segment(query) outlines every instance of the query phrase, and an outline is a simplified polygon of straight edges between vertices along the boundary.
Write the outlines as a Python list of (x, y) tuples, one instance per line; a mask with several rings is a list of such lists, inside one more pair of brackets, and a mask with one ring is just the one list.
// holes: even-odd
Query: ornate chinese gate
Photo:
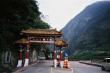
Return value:
[[(23, 35), (25, 39), (18, 40), (16, 43), (20, 45), (19, 52), (19, 58), (17, 67), (25, 66), (23, 67), (28, 66), (29, 62), (29, 52), (31, 44), (35, 43), (36, 45), (37, 43), (44, 44), (54, 44), (54, 49), (53, 47), (54, 51), (54, 59), (56, 59), (56, 54), (55, 45), (59, 47), (62, 47), (63, 46), (60, 41), (60, 46), (56, 41), (56, 39), (61, 37), (62, 33), (58, 31), (55, 29), (27, 29), (29, 30), (25, 30), (21, 31), (22, 37)], [(26, 49), (25, 54), (25, 60), (23, 65), (22, 61), (22, 57), (23, 47), (24, 45), (26, 47), (25, 51)], [(62, 60), (62, 57), (61, 58)]]

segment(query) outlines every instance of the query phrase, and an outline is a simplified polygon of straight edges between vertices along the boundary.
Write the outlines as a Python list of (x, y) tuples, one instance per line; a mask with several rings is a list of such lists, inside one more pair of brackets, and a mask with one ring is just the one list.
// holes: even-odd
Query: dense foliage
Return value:
[[(0, 57), (1, 55), (1, 53), (6, 50), (10, 50), (13, 51), (14, 54), (17, 54), (17, 50), (19, 50), (14, 48), (17, 47), (13, 45), (15, 45), (14, 42), (22, 37), (20, 37), (20, 32), (22, 29), (35, 28), (45, 28), (45, 29), (49, 28), (49, 25), (41, 20), (40, 16), (41, 12), (40, 14), (38, 6), (37, 4), (38, 4), (36, 0), (0, 0)], [(1, 57), (0, 59), (1, 62)]]

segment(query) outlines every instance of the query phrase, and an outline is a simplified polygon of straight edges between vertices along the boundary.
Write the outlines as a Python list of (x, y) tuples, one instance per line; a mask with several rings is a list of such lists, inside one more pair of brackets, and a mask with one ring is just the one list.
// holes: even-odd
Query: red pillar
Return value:
[(26, 59), (29, 59), (29, 48), (27, 48), (26, 53)]
[(22, 65), (22, 46), (20, 46), (19, 53), (19, 57), (17, 67), (21, 67)]
[(62, 56), (63, 52), (62, 50), (60, 53), (60, 61), (62, 61), (62, 60), (63, 54)]
[(60, 67), (63, 68), (63, 59), (62, 61), (63, 57), (63, 51), (61, 49), (60, 54)]
[(54, 50), (54, 55), (53, 56), (54, 60), (53, 61), (55, 69), (57, 66), (57, 61), (56, 54), (56, 50)]
[(29, 65), (29, 46), (31, 45), (27, 44), (26, 53), (24, 66), (25, 67)]
[(19, 60), (22, 60), (22, 49), (20, 49), (19, 52)]
[(56, 51), (54, 49), (54, 53), (53, 58), (56, 59)]
[(53, 56), (54, 60), (53, 61), (55, 69), (57, 66), (57, 60), (56, 55), (55, 44), (55, 36), (54, 38), (54, 50), (53, 54), (54, 52)]

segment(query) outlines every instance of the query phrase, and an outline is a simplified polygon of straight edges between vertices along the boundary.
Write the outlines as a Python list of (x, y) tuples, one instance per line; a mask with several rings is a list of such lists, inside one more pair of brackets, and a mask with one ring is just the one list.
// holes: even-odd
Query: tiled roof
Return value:
[(67, 47), (69, 45), (63, 40), (58, 38), (56, 39), (55, 40), (55, 46), (60, 47)]
[(26, 29), (28, 30), (24, 30), (20, 33), (30, 35), (48, 35), (46, 36), (51, 35), (49, 36), (53, 35), (56, 35), (61, 36), (62, 33), (58, 31), (55, 29)]
[(29, 42), (27, 39), (23, 38), (15, 42), (18, 44), (28, 44)]

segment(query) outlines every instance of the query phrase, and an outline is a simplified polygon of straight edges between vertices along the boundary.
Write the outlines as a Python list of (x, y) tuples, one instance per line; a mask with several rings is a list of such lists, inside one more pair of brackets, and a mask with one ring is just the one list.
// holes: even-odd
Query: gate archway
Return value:
[[(53, 44), (54, 45), (53, 50), (55, 50), (55, 40), (56, 38), (60, 38), (62, 34), (62, 33), (58, 31), (55, 29), (29, 29), (21, 31), (22, 36), (26, 39), (23, 39), (19, 40), (15, 43), (19, 44), (20, 48), (19, 49), (19, 58), (17, 67), (25, 66), (23, 67), (28, 66), (30, 59), (29, 61), (30, 54), (29, 56), (30, 50), (31, 48), (29, 47), (33, 44)], [(23, 64), (22, 57), (22, 52), (25, 51), (25, 60)], [(23, 51), (23, 46), (25, 46), (25, 48)]]

